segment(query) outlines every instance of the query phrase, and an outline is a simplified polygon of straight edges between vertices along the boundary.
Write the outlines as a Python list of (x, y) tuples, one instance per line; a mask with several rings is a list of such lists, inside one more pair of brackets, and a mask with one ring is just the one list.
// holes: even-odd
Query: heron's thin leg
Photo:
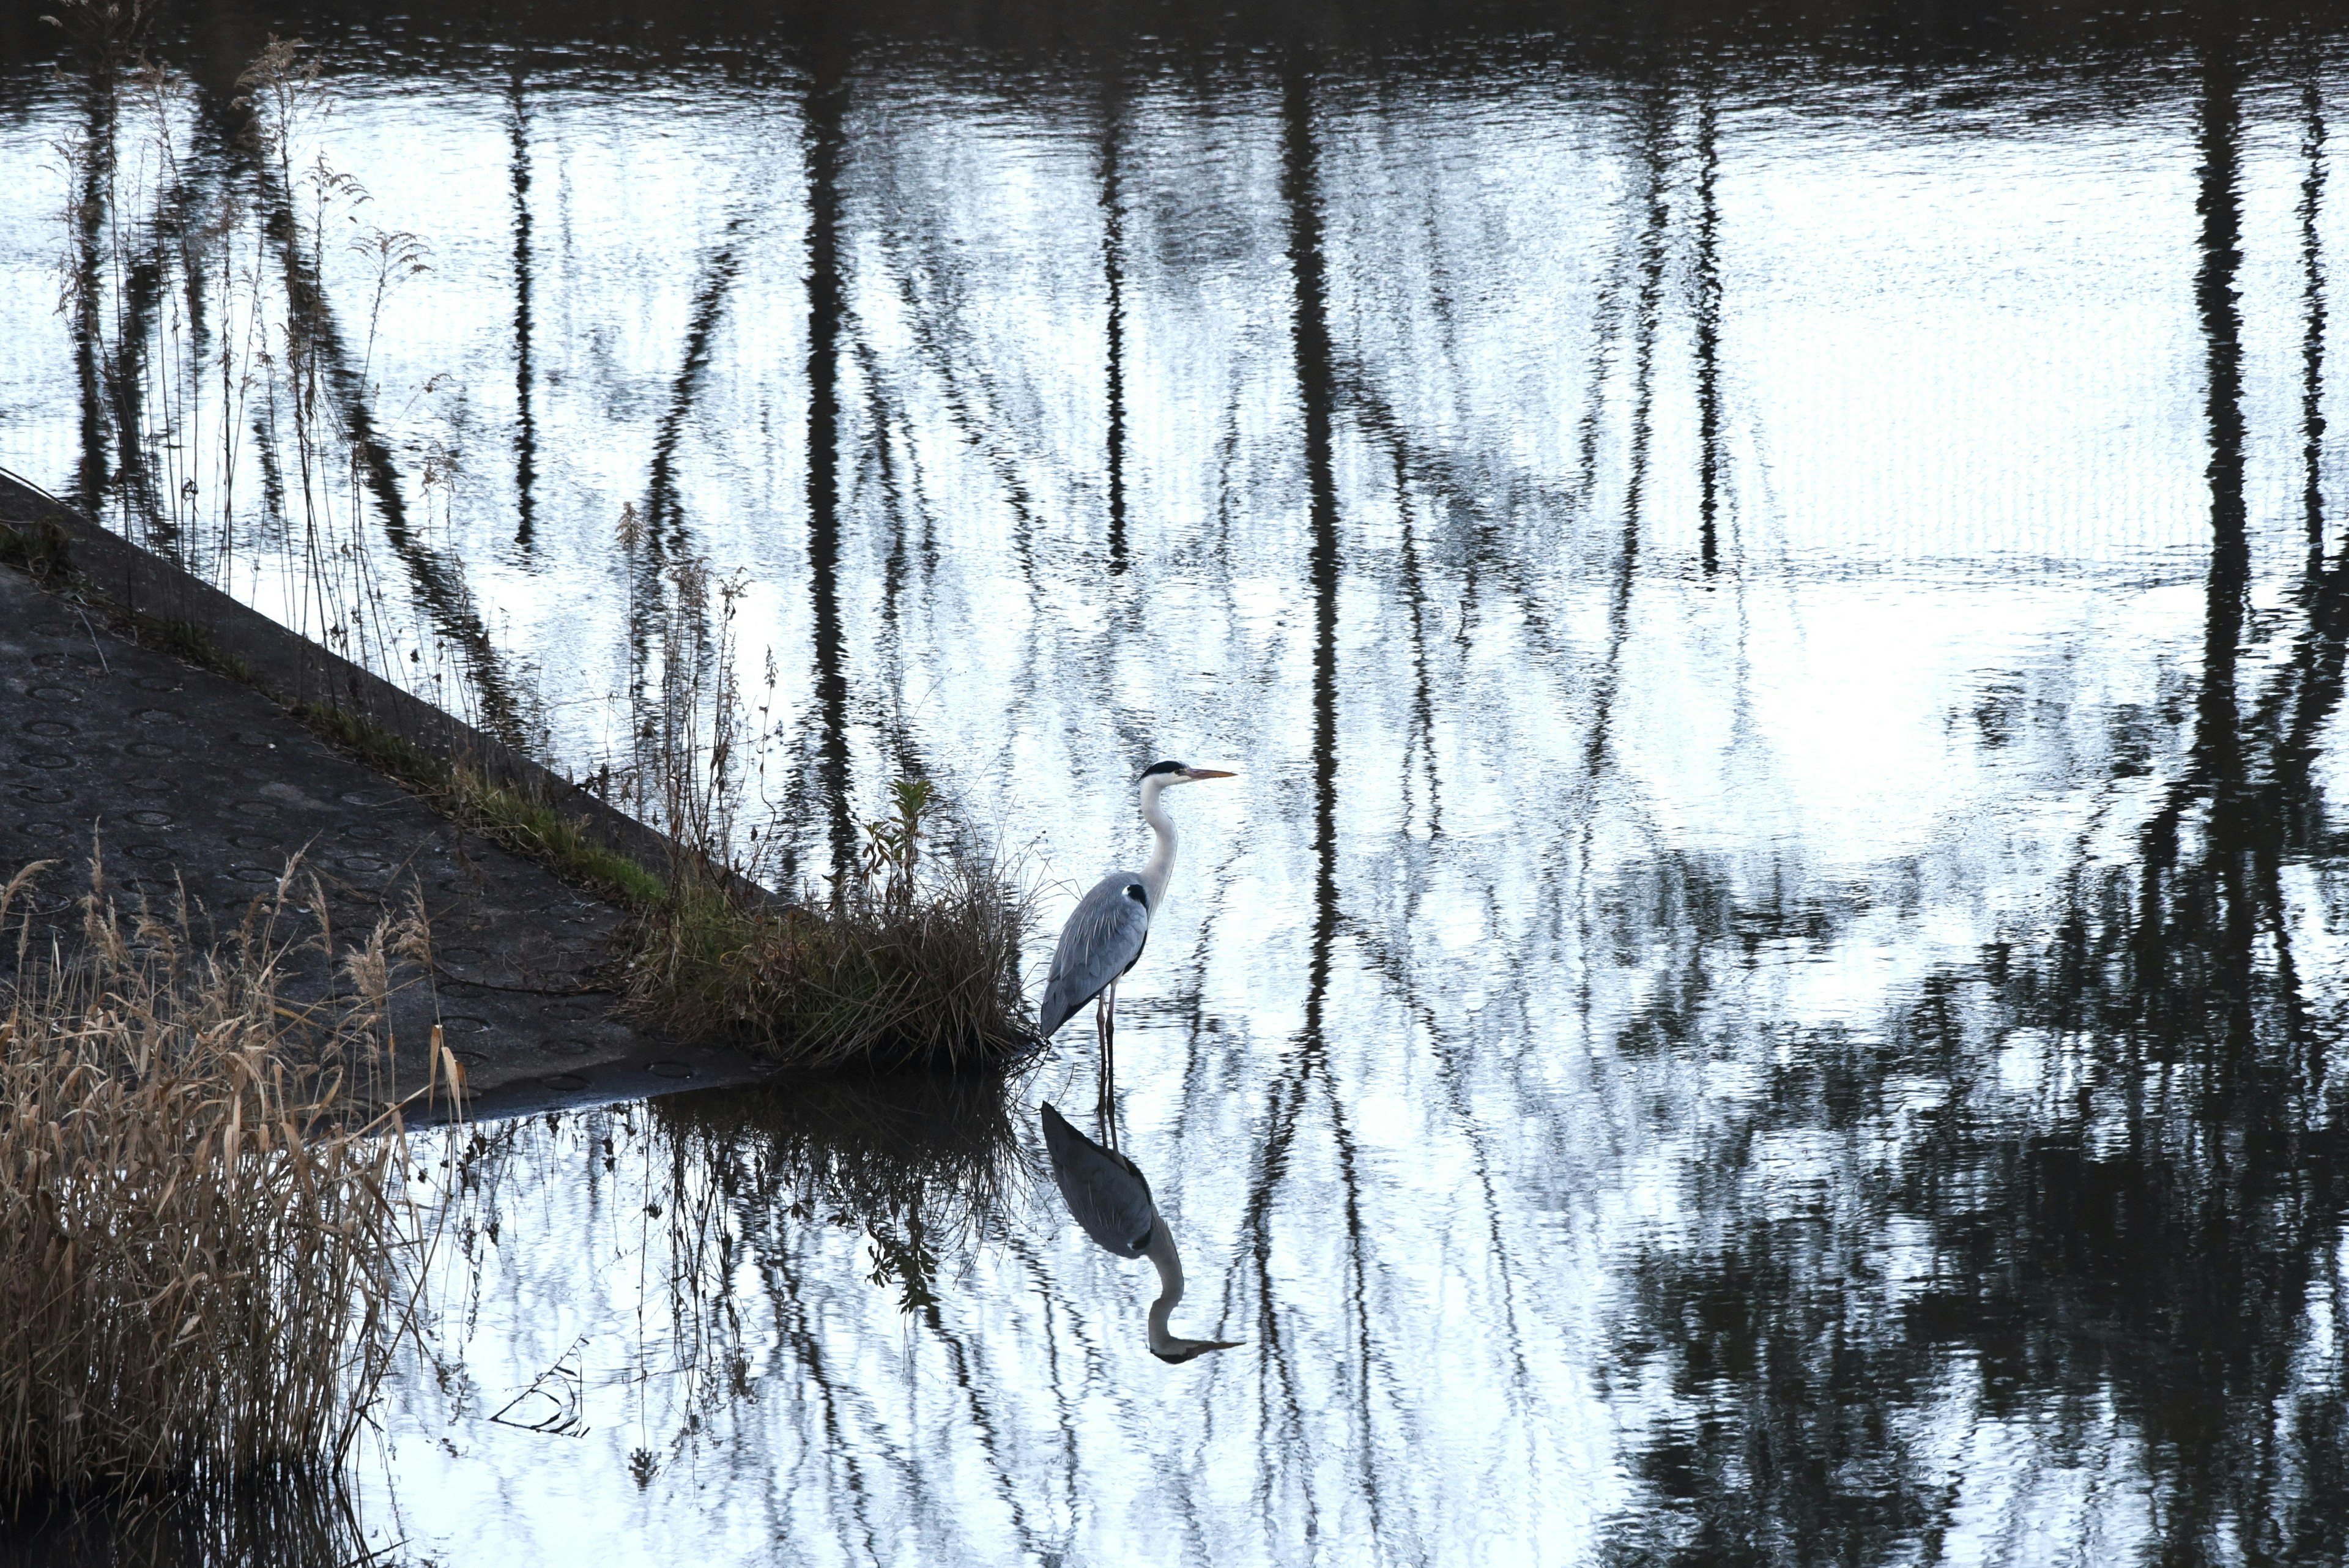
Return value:
[(1101, 1042), (1101, 1108), (1103, 1116), (1114, 1116), (1114, 1025), (1115, 983), (1113, 980), (1102, 994), (1097, 1013)]
[(1096, 1101), (1097, 1118), (1105, 1117), (1109, 1102), (1108, 1080), (1109, 1067), (1109, 1043), (1107, 1028), (1108, 994), (1105, 990), (1096, 999), (1097, 1096)]

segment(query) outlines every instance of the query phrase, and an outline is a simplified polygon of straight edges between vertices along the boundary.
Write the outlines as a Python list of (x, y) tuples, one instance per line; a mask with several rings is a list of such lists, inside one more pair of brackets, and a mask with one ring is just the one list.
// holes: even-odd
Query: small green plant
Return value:
[(932, 784), (926, 780), (916, 778), (893, 781), (890, 791), (895, 815), (865, 823), (866, 844), (863, 855), (863, 875), (868, 890), (878, 881), (883, 902), (895, 906), (907, 904), (914, 896), (924, 829), (941, 804)]
[(0, 524), (0, 564), (16, 566), (39, 581), (70, 570), (69, 541), (63, 527), (51, 517)]

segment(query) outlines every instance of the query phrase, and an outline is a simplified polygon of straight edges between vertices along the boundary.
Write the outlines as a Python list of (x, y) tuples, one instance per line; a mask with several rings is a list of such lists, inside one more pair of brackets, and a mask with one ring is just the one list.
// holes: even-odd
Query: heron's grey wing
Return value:
[(1127, 1258), (1142, 1257), (1156, 1219), (1154, 1201), (1146, 1179), (1133, 1163), (1115, 1151), (1106, 1149), (1070, 1125), (1049, 1102), (1040, 1108), (1044, 1138), (1057, 1184), (1072, 1216), (1093, 1241), (1113, 1253)]
[(1040, 1033), (1049, 1039), (1071, 1015), (1137, 961), (1146, 941), (1150, 916), (1140, 876), (1131, 872), (1114, 872), (1102, 879), (1088, 892), (1067, 921), (1057, 945), (1039, 1011)]

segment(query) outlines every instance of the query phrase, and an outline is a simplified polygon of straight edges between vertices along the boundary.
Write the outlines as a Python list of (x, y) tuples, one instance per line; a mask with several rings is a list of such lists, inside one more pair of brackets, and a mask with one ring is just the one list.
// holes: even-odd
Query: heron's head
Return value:
[(1244, 1342), (1223, 1342), (1169, 1338), (1161, 1345), (1154, 1345), (1151, 1351), (1157, 1358), (1170, 1365), (1180, 1365), (1209, 1352), (1236, 1347)]
[(1163, 787), (1177, 784), (1237, 776), (1226, 771), (1193, 767), (1178, 761), (1160, 761), (1143, 770), (1137, 782), (1143, 787)]

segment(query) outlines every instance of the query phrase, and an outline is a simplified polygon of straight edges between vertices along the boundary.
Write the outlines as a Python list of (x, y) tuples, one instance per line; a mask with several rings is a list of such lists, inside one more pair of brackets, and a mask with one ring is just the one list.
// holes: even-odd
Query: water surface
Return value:
[[(1002, 1093), (853, 1085), (657, 1103), (483, 1129), (438, 1272), (429, 1351), (400, 1365), (358, 1480), (355, 1539), (416, 1561), (1159, 1563), (2319, 1562), (2349, 1552), (2341, 1341), (2344, 853), (2333, 795), (2348, 623), (2329, 257), (2342, 238), (2329, 128), (2345, 82), (2330, 33), (2160, 21), (2048, 36), (1702, 24), (1648, 36), (1521, 26), (1394, 39), (1314, 31), (1047, 38), (604, 26), (285, 14), (323, 42), (280, 169), (252, 152), (233, 78), (271, 18), (234, 6), (157, 45), (180, 71), (164, 108), (107, 121), (80, 81), (24, 59), (5, 83), (0, 188), (0, 458), (313, 630), (346, 636), (578, 773), (627, 769), (691, 635), (728, 624), (677, 568), (739, 585), (730, 645), (766, 735), (742, 784), (781, 883), (830, 872), (898, 774), (923, 772), (1048, 883), (1051, 928), (1099, 871), (1144, 854), (1131, 780), (1164, 755), (1239, 773), (1169, 797), (1185, 836), (1169, 904), (1121, 999), (1119, 1131), (1182, 1244), (1181, 1332), (1245, 1343), (1175, 1367), (1146, 1352), (1151, 1271), (1092, 1246), (1044, 1172), (1036, 1106), (1092, 1102), (1086, 1021)], [(235, 406), (172, 368), (174, 234), (212, 223), (273, 354)], [(304, 504), (285, 327), (306, 322), (332, 429), (374, 441)], [(105, 135), (132, 207), (117, 240), (60, 217)], [(430, 265), (377, 292), (381, 231), (413, 234)], [(55, 311), (60, 265), (108, 282), (92, 309)], [(301, 565), (364, 541), (333, 599)]]

